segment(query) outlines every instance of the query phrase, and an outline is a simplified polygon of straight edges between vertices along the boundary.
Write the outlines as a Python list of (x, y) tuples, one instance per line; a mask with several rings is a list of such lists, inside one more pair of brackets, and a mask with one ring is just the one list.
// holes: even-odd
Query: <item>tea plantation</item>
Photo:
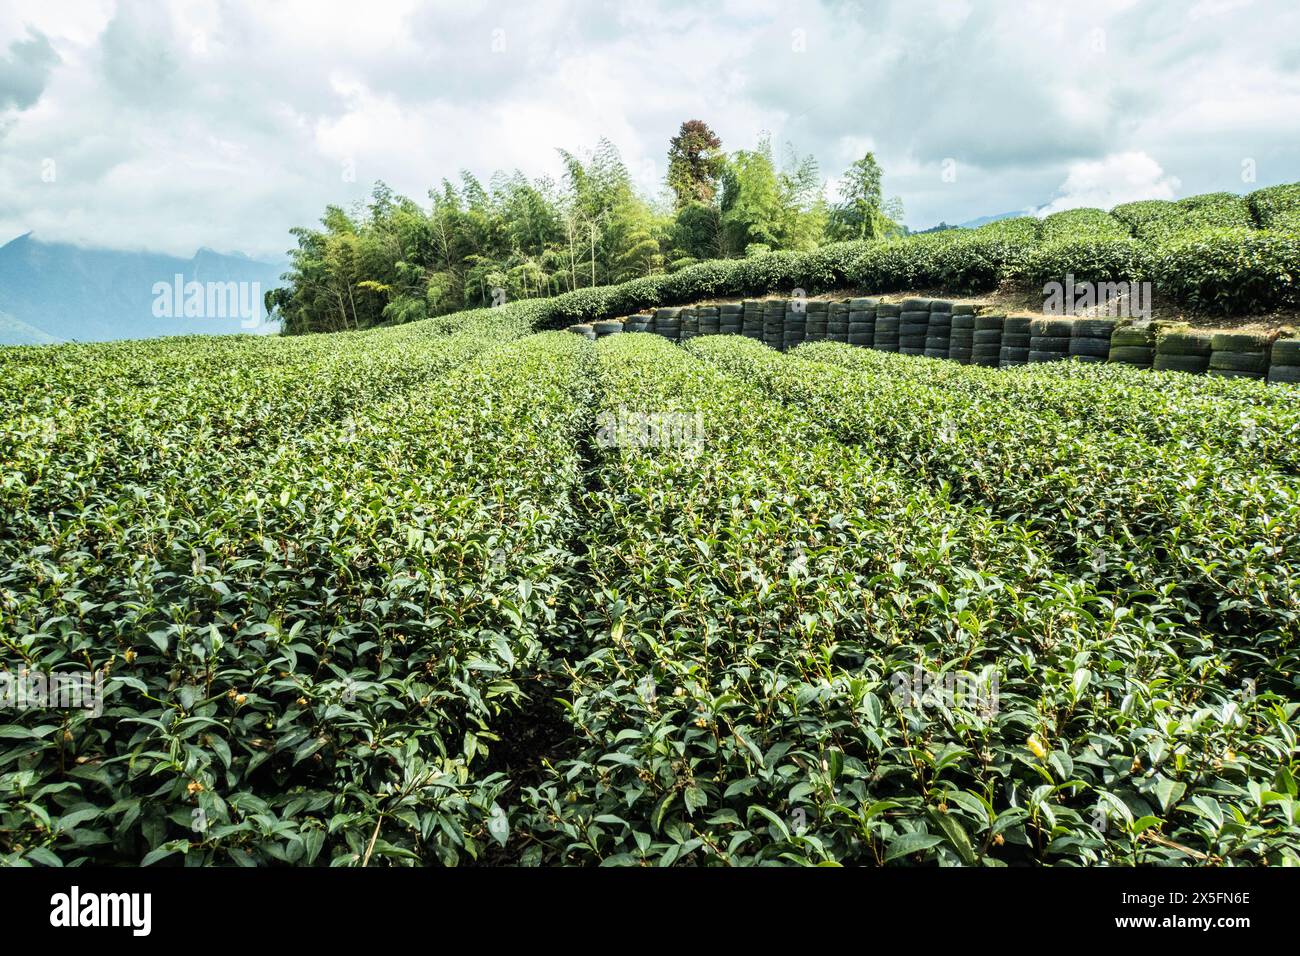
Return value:
[[(453, 864), (1285, 865), (1300, 863), (1296, 784), (1300, 722), (1300, 386), (1070, 362), (992, 369), (818, 341), (782, 353), (739, 335), (709, 335), (677, 345), (657, 335), (538, 333), (565, 305), (525, 303), (388, 329), (301, 337), (186, 339), (0, 350), (0, 663), (8, 685), (59, 672), (102, 674), (103, 712), (9, 705), (0, 722), (0, 860), (8, 864), (310, 865)], [(1160, 235), (1160, 211), (1122, 209), (1134, 229)]]

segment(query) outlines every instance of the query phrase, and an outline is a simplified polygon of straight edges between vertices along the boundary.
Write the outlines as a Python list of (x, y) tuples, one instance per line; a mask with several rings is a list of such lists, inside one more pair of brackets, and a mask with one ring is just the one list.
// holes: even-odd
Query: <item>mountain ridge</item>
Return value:
[(29, 231), (0, 246), (0, 314), (8, 321), (0, 322), (0, 344), (36, 344), (52, 341), (98, 341), (194, 334), (226, 334), (250, 332), (238, 315), (189, 315), (154, 314), (155, 286), (160, 283), (171, 287), (179, 274), (185, 283), (247, 283), (249, 293), (255, 287), (259, 295), (285, 284), (279, 276), (288, 268), (287, 262), (269, 262), (201, 247), (189, 259), (158, 252), (127, 251), (42, 241)]

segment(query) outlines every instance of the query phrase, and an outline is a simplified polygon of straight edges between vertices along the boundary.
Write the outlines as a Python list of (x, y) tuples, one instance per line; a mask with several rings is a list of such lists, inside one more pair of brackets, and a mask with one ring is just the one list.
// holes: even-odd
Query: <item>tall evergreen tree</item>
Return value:
[(725, 165), (725, 157), (721, 150), (721, 141), (703, 120), (688, 120), (682, 124), (677, 135), (671, 139), (668, 154), (667, 184), (675, 196), (676, 208), (680, 209), (694, 202), (709, 204), (714, 200), (719, 178)]

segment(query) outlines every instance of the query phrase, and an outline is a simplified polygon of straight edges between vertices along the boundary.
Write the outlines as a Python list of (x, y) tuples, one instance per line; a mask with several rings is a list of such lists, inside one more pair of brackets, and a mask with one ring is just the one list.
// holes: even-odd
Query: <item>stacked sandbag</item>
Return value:
[[(848, 303), (847, 321), (848, 339), (849, 344), (866, 347), (874, 347), (876, 342), (878, 311), (881, 304), (877, 298), (865, 297), (851, 298)], [(894, 351), (897, 347), (897, 327), (895, 323), (894, 332)]]
[(1271, 351), (1271, 362), (1267, 379), (1271, 383), (1300, 383), (1300, 339), (1279, 339), (1273, 343)]
[(807, 300), (790, 300), (784, 316), (784, 325), (782, 349), (788, 351), (796, 347), (806, 340), (807, 316), (806, 308)]
[(1070, 319), (1034, 319), (1030, 325), (1030, 351), (1028, 357), (1030, 363), (1058, 361), (1068, 358), (1073, 324)]
[(923, 355), (932, 358), (948, 358), (951, 335), (953, 302), (946, 300), (932, 300)]
[(1208, 369), (1208, 375), (1222, 377), (1264, 379), (1269, 371), (1270, 349), (1269, 338), (1265, 335), (1253, 333), (1223, 333), (1213, 335), (1211, 341), (1211, 353)]
[(737, 335), (741, 334), (743, 322), (742, 303), (724, 303), (718, 306), (719, 324), (718, 330), (720, 334)]
[(654, 319), (653, 332), (674, 341), (680, 340), (680, 309), (673, 307), (656, 309), (654, 313)]
[(1126, 364), (1147, 368), (1152, 367), (1154, 356), (1155, 334), (1152, 328), (1144, 326), (1125, 326), (1115, 329), (1111, 337), (1110, 362)]
[(719, 333), (720, 325), (719, 307), (715, 306), (697, 306), (695, 310), (698, 335), (715, 335)]
[(766, 345), (778, 350), (784, 346), (784, 319), (786, 308), (786, 301), (778, 299), (769, 299), (764, 301), (764, 317), (763, 340)]
[(899, 332), (899, 353), (909, 355), (923, 355), (929, 326), (931, 299), (904, 299), (901, 305)]
[(1078, 319), (1072, 323), (1072, 329), (1069, 344), (1069, 356), (1074, 360), (1091, 363), (1104, 362), (1108, 361), (1111, 345), (1111, 338), (1117, 322), (1112, 319)]
[(639, 314), (626, 317), (623, 321), (624, 332), (647, 332), (653, 330), (653, 316), (650, 314)]
[(1000, 342), (999, 367), (1020, 366), (1028, 363), (1031, 341), (1031, 319), (1027, 317), (1005, 316)]
[(743, 301), (742, 324), (741, 335), (759, 341), (763, 341), (763, 330), (764, 304), (763, 300), (749, 299)]
[(805, 341), (823, 341), (827, 338), (829, 303), (825, 300), (811, 300), (806, 303), (804, 316), (806, 324)]
[(996, 367), (1000, 365), (1002, 339), (1005, 316), (1001, 314), (986, 314), (974, 316), (971, 356), (971, 364), (983, 367)]
[(616, 319), (612, 320), (600, 320), (591, 324), (596, 337), (600, 338), (615, 334), (620, 334), (624, 331), (622, 320)]
[(948, 358), (961, 364), (971, 364), (973, 356), (974, 334), (975, 322), (974, 305), (966, 304), (953, 304), (952, 309)]
[(699, 316), (695, 307), (683, 307), (680, 312), (681, 331), (678, 341), (685, 342), (699, 336)]
[(1208, 371), (1212, 350), (1212, 340), (1210, 336), (1187, 331), (1167, 331), (1157, 335), (1153, 365), (1156, 370), (1173, 370), (1196, 374), (1204, 374)]
[(597, 336), (591, 324), (580, 323), (568, 327), (567, 331), (581, 336), (590, 340), (595, 340)]
[[(895, 353), (900, 352), (901, 305), (893, 303), (878, 303), (875, 310), (874, 336), (872, 346), (876, 350)], [(850, 334), (852, 342), (852, 312), (850, 322)]]
[(845, 301), (830, 302), (827, 317), (827, 340), (844, 343), (848, 342), (849, 310), (849, 304)]

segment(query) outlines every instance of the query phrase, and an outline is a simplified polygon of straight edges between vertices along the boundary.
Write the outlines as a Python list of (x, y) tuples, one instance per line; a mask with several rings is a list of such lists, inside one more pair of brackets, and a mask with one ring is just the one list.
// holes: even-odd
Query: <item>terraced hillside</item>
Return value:
[[(0, 748), (0, 856), (6, 863), (463, 864), (1045, 863), (1279, 864), (1300, 862), (1296, 807), (1300, 526), (1297, 386), (1073, 362), (990, 369), (822, 341), (777, 351), (742, 335), (708, 335), (677, 345), (656, 334), (533, 334), (518, 307), (368, 332), (272, 339), (200, 339), (0, 350), (0, 642), (8, 703)], [(102, 712), (23, 704), (36, 679), (90, 673), (102, 678)]]

